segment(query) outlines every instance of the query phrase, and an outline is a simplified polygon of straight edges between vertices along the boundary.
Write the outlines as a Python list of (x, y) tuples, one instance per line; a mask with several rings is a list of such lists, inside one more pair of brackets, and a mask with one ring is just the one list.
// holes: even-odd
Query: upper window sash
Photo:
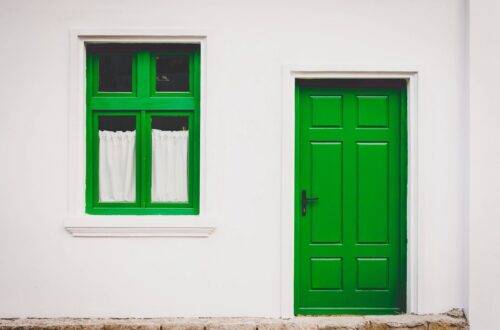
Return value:
[[(89, 82), (91, 101), (96, 100), (96, 106), (100, 107), (107, 104), (99, 103), (98, 99), (108, 99), (113, 103), (112, 99), (123, 99), (123, 101), (131, 101), (135, 98), (190, 98), (199, 98), (199, 47), (192, 45), (153, 45), (141, 44), (135, 45), (118, 44), (114, 45), (87, 45), (87, 69), (92, 78)], [(130, 91), (117, 91), (101, 90), (101, 64), (106, 57), (121, 55), (132, 55)], [(187, 81), (187, 88), (182, 87), (176, 90), (175, 85), (180, 83), (174, 81), (171, 85), (175, 88), (162, 90), (156, 86), (163, 83), (157, 78), (158, 60), (167, 59), (181, 60), (181, 65), (176, 68), (174, 60), (172, 69), (184, 68), (188, 69), (186, 75), (173, 72), (170, 77), (161, 74), (160, 79), (170, 80), (175, 78)], [(183, 108), (178, 110), (185, 109), (185, 103)]]

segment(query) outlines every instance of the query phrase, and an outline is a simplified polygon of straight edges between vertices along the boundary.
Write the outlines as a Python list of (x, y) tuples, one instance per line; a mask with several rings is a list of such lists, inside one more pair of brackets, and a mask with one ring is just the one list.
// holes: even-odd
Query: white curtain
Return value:
[(99, 200), (102, 202), (134, 202), (136, 198), (135, 194), (136, 188), (135, 171), (135, 166), (136, 162), (135, 157), (135, 131), (118, 131), (116, 132), (99, 130)]
[(165, 131), (152, 129), (152, 190), (151, 194), (152, 202), (188, 202), (188, 131)]

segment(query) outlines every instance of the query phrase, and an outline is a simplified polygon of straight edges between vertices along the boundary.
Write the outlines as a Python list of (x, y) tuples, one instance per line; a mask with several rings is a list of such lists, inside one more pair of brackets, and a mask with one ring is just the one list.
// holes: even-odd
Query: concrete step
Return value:
[(469, 329), (467, 321), (461, 310), (453, 310), (444, 314), (420, 315), (413, 315), (409, 314), (389, 316), (342, 316), (320, 317), (298, 317), (289, 319), (269, 318), (151, 318), (147, 319), (129, 318), (123, 319), (107, 318), (103, 319), (97, 318), (32, 318), (0, 319), (0, 330), (33, 330), (37, 329), (56, 330), (217, 330), (233, 329), (238, 330), (284, 330), (288, 329), (307, 330), (335, 330), (339, 329), (346, 330), (384, 330), (388, 329), (409, 330), (446, 330), (451, 329), (456, 330)]

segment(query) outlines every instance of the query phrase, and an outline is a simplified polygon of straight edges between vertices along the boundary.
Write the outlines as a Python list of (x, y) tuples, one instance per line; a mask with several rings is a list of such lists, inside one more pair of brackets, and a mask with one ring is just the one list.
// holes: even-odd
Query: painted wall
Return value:
[(491, 298), (500, 296), (500, 289), (497, 283), (500, 278), (500, 249), (498, 245), (500, 234), (499, 220), (500, 216), (499, 190), (500, 144), (497, 134), (497, 125), (500, 120), (500, 112), (495, 96), (498, 91), (498, 77), (500, 73), (500, 35), (496, 32), (500, 30), (500, 2), (493, 0), (475, 0), (470, 2), (469, 40), (470, 68), (470, 170), (470, 210), (469, 239), (470, 250), (469, 259), (469, 297), (468, 314), (472, 329), (485, 330), (498, 329), (497, 319), (500, 309), (498, 301)]
[[(455, 0), (314, 1), (255, 1), (244, 3), (226, 0), (208, 2), (191, 0), (173, 1), (54, 1), (48, 2), (9, 0), (0, 3), (0, 92), (0, 174), (0, 316), (189, 316), (193, 315), (280, 316), (280, 210), (282, 67), (284, 63), (324, 64), (393, 67), (404, 66), (417, 67), (420, 73), (418, 126), (419, 130), (419, 313), (440, 312), (465, 305), (465, 274), (466, 160), (465, 53), (465, 3)], [(220, 203), (215, 234), (207, 239), (123, 238), (74, 238), (64, 230), (63, 220), (66, 215), (69, 57), (69, 28), (132, 28), (136, 27), (207, 29), (208, 33), (207, 100), (212, 117), (207, 120), (209, 138), (217, 147), (208, 152), (210, 183), (207, 189)]]

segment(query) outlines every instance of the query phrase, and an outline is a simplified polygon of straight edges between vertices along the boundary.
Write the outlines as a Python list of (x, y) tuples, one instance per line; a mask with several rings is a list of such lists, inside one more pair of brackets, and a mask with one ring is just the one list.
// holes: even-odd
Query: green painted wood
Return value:
[[(406, 136), (406, 92), (403, 88), (315, 87), (305, 87), (298, 83), (296, 90), (296, 182), (295, 189), (296, 201), (295, 224), (295, 314), (391, 314), (404, 312), (406, 296)], [(318, 200), (307, 203), (305, 215), (302, 210), (302, 191)]]
[[(318, 203), (310, 208), (311, 229), (311, 236), (310, 238), (312, 243), (339, 243), (342, 239), (342, 227), (340, 222), (332, 224), (331, 217), (341, 218), (342, 212), (342, 144), (334, 142), (311, 142), (310, 149), (311, 179), (311, 196), (320, 196), (330, 202), (326, 203)], [(328, 182), (332, 184), (322, 184)]]
[[(87, 53), (86, 72), (87, 77), (86, 98), (87, 109), (86, 146), (86, 210), (87, 214), (110, 215), (159, 215), (163, 214), (180, 215), (190, 215), (199, 214), (200, 168), (199, 163), (200, 145), (200, 55), (199, 48), (188, 45), (141, 45), (131, 47), (124, 45), (89, 48)], [(151, 203), (151, 115), (170, 116), (185, 116), (189, 118), (188, 175), (188, 203)], [(136, 121), (136, 201), (132, 203), (99, 203), (99, 173), (98, 169), (99, 159), (98, 120), (99, 116), (118, 116), (128, 115), (134, 116)], [(99, 57), (103, 54), (109, 54), (114, 52), (132, 52), (134, 57), (132, 65), (132, 90), (128, 92), (99, 92)], [(162, 54), (182, 54), (189, 57), (189, 92), (155, 92), (155, 57), (160, 49)]]

